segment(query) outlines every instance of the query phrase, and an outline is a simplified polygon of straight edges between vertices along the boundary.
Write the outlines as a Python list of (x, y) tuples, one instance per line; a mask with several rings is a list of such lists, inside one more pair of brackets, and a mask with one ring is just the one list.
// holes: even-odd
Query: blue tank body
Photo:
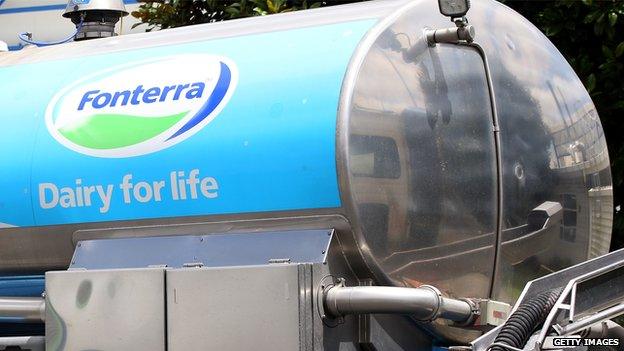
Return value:
[(5, 166), (0, 172), (1, 222), (9, 226), (33, 226), (118, 220), (340, 207), (335, 157), (336, 114), (341, 85), (351, 54), (374, 20), (361, 20), (352, 22), (133, 50), (0, 68), (0, 81), (15, 83), (0, 85), (1, 123), (10, 134), (1, 141), (0, 161)]

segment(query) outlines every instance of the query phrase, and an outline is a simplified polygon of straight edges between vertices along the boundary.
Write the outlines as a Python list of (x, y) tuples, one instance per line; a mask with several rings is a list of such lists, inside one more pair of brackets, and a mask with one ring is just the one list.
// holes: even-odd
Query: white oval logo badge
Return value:
[(236, 86), (238, 75), (236, 67), (231, 60), (219, 56), (200, 54), (189, 54), (142, 61), (105, 70), (84, 78), (65, 88), (53, 97), (46, 110), (46, 125), (51, 135), (59, 142), (70, 149), (90, 156), (114, 158), (129, 157), (147, 154), (170, 147), (190, 137), (212, 121), (226, 105)]

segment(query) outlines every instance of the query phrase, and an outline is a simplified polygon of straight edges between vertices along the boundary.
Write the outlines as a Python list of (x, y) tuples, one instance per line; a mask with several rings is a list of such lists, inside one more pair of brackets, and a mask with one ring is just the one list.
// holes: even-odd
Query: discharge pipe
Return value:
[(340, 284), (326, 288), (324, 292), (324, 305), (326, 313), (332, 317), (340, 317), (351, 314), (398, 314), (409, 315), (420, 321), (432, 321), (438, 318), (454, 321), (460, 324), (469, 324), (474, 321), (479, 313), (477, 305), (468, 300), (461, 300), (443, 297), (440, 291), (432, 286), (424, 285), (418, 288), (371, 286), (345, 287)]
[(38, 297), (0, 297), (0, 321), (4, 320), (8, 320), (12, 322), (33, 323), (41, 323), (45, 321), (45, 299)]

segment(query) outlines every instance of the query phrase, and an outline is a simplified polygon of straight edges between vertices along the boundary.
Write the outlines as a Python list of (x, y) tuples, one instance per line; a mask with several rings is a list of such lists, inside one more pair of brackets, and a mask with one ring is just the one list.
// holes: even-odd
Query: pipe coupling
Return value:
[(45, 321), (45, 301), (43, 298), (27, 297), (0, 297), (0, 318), (4, 318), (24, 323), (40, 323)]

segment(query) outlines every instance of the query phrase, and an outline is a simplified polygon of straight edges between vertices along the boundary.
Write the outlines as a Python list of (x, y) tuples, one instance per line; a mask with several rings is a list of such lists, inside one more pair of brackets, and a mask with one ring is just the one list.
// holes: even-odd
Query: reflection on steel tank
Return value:
[[(406, 58), (405, 50), (418, 44), (418, 25), (406, 16), (399, 19), (377, 39), (363, 61), (353, 93), (349, 124), (349, 182), (361, 231), (367, 242), (366, 248), (395, 284), (417, 286), (425, 282), (439, 286), (451, 294), (468, 288), (471, 295), (488, 296), (505, 301), (513, 301), (527, 280), (608, 252), (613, 207), (609, 164), (603, 132), (590, 98), (575, 74), (552, 45), (535, 28), (531, 30), (532, 37), (516, 37), (513, 28), (527, 25), (524, 19), (490, 15), (504, 29), (498, 33), (480, 33), (479, 41), (490, 44), (491, 67), (500, 123), (502, 188), (501, 239), (497, 244), (496, 157), (487, 87), (480, 58), (471, 48), (439, 46), (432, 50), (416, 50), (414, 57)], [(527, 219), (545, 206), (553, 206), (555, 215), (544, 228), (534, 228)], [(495, 10), (478, 8), (481, 15)], [(495, 246), (500, 244), (499, 253), (495, 256)]]

